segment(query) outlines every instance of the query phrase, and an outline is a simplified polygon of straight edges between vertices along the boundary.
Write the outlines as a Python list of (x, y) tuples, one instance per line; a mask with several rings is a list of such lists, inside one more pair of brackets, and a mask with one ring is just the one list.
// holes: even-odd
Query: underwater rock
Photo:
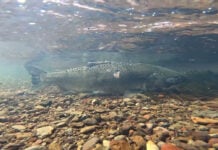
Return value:
[(21, 139), (28, 138), (34, 135), (30, 132), (18, 132), (20, 133), (16, 133), (15, 135), (17, 139)]
[(214, 146), (213, 145), (218, 143), (218, 138), (211, 138), (208, 143), (210, 146)]
[(167, 144), (163, 144), (161, 147), (161, 150), (181, 150), (181, 149), (172, 144), (168, 143)]
[(110, 149), (113, 150), (132, 150), (132, 149), (129, 143), (125, 140), (112, 140), (110, 143)]
[(121, 127), (119, 132), (124, 135), (128, 135), (129, 134), (129, 130), (134, 128), (133, 127), (131, 124), (125, 124), (122, 126)]
[(218, 111), (204, 110), (197, 110), (193, 111), (193, 114), (192, 115), (196, 117), (211, 118), (218, 118)]
[(116, 135), (118, 136), (114, 137), (114, 140), (125, 140), (126, 138), (126, 136), (124, 135)]
[(169, 131), (166, 129), (162, 127), (155, 127), (153, 130), (155, 138), (161, 141), (166, 141), (166, 140), (169, 136)]
[(84, 123), (82, 122), (75, 122), (71, 123), (71, 126), (75, 128), (80, 128), (84, 126)]
[(80, 130), (80, 133), (86, 134), (87, 133), (93, 132), (96, 128), (96, 126), (94, 124), (93, 126), (89, 126), (85, 127)]
[(208, 132), (206, 131), (194, 131), (192, 134), (192, 138), (195, 140), (201, 140), (207, 142), (209, 138)]
[(54, 130), (54, 127), (50, 126), (47, 126), (43, 127), (36, 129), (36, 135), (42, 138), (43, 138), (52, 134)]
[(8, 122), (10, 120), (8, 118), (4, 116), (0, 116), (0, 122)]
[(35, 145), (30, 147), (29, 147), (23, 150), (45, 150), (47, 149), (43, 146)]
[(50, 100), (46, 101), (42, 101), (40, 104), (41, 106), (46, 107), (50, 107), (52, 105), (52, 101)]
[(158, 146), (152, 141), (150, 139), (146, 144), (146, 150), (159, 150)]
[(2, 150), (17, 150), (21, 148), (24, 144), (25, 143), (9, 143), (3, 147)]
[(210, 128), (209, 133), (212, 134), (218, 134), (218, 128)]
[(139, 136), (137, 135), (129, 138), (133, 141), (133, 149), (136, 150), (146, 149), (146, 142), (142, 136)]
[(94, 118), (88, 118), (84, 120), (83, 119), (83, 123), (86, 125), (96, 125), (97, 124), (97, 120)]
[(202, 149), (208, 149), (209, 148), (209, 144), (205, 142), (200, 140), (197, 140), (195, 141), (191, 144), (201, 150)]
[(103, 143), (102, 141), (104, 148), (104, 150), (109, 150), (110, 148), (110, 141), (108, 140), (103, 140)]
[(85, 143), (83, 146), (82, 150), (89, 150), (93, 148), (99, 141), (99, 138), (98, 137), (94, 137), (90, 139), (86, 142)]
[(48, 149), (49, 150), (62, 150), (61, 146), (60, 145), (60, 144), (55, 141), (53, 141), (53, 142), (49, 144)]
[(25, 126), (21, 125), (13, 125), (12, 128), (19, 131), (23, 131), (27, 128)]
[(191, 119), (194, 123), (201, 124), (218, 124), (218, 119), (205, 118), (195, 117), (191, 117)]

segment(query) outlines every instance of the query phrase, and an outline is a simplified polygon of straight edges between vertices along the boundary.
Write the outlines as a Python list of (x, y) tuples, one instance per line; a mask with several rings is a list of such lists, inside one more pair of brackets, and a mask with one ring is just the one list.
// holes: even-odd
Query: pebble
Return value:
[(192, 136), (193, 140), (201, 140), (207, 142), (209, 140), (209, 136), (207, 131), (194, 131), (196, 132), (192, 132)]
[(161, 141), (160, 141), (157, 143), (158, 147), (163, 147), (161, 146), (165, 144), (165, 142)]
[(7, 117), (1, 116), (0, 117), (0, 123), (2, 122), (5, 123), (3, 122), (8, 122), (9, 119)]
[(52, 105), (52, 101), (50, 100), (46, 101), (42, 101), (40, 104), (41, 106), (46, 107), (50, 107)]
[(61, 146), (60, 145), (57, 141), (53, 141), (53, 142), (49, 144), (48, 149), (49, 150), (62, 150)]
[(80, 133), (86, 134), (87, 133), (93, 132), (96, 128), (96, 126), (89, 126), (82, 128), (80, 131)]
[[(73, 102), (69, 99), (69, 95), (38, 95), (36, 94), (29, 97), (16, 96), (16, 102), (18, 99), (21, 103), (14, 102), (12, 97), (9, 104), (7, 99), (2, 104), (0, 100), (0, 149), (19, 149), (42, 150), (46, 149), (51, 150), (74, 149), (81, 150), (85, 149), (102, 150), (153, 150), (164, 149), (164, 145), (169, 145), (165, 149), (172, 150), (182, 149), (187, 150), (215, 150), (218, 146), (218, 130), (216, 122), (217, 118), (215, 113), (216, 109), (208, 109), (205, 104), (207, 102), (197, 100), (187, 101), (183, 99), (170, 99), (167, 94), (162, 98), (157, 100), (151, 99), (144, 100), (145, 95), (141, 95), (127, 98), (100, 97), (91, 97), (87, 96), (82, 98), (77, 95), (71, 95)], [(203, 117), (204, 113), (198, 114), (200, 111), (208, 113)], [(5, 103), (10, 106), (3, 109)], [(191, 114), (192, 118), (188, 118)], [(36, 131), (36, 135), (32, 130)]]
[(210, 146), (214, 146), (213, 145), (218, 143), (218, 138), (211, 138), (208, 143)]
[(21, 149), (19, 148), (23, 146), (23, 143), (10, 143), (6, 144), (3, 148), (3, 150), (16, 150)]
[(13, 125), (12, 128), (19, 131), (23, 131), (27, 128), (25, 126), (21, 125)]
[(218, 128), (210, 128), (209, 133), (212, 134), (218, 134)]
[(159, 148), (153, 141), (149, 140), (146, 144), (146, 150), (159, 150)]
[(97, 120), (94, 118), (88, 118), (84, 120), (83, 119), (83, 123), (86, 125), (96, 125), (97, 124)]
[(92, 105), (98, 105), (102, 102), (98, 99), (93, 99), (91, 102)]
[(33, 108), (36, 110), (40, 110), (45, 109), (45, 107), (40, 105), (37, 105)]
[(209, 144), (205, 142), (200, 140), (197, 140), (193, 142), (192, 145), (193, 145), (199, 149), (208, 149), (209, 148)]
[(146, 114), (148, 115), (144, 115), (143, 118), (147, 120), (149, 120), (154, 116), (150, 114)]
[(194, 123), (201, 124), (218, 124), (218, 119), (205, 118), (195, 117), (191, 117), (191, 119)]
[(102, 144), (103, 143), (104, 150), (109, 150), (110, 148), (110, 141), (108, 140), (103, 140)]
[(109, 112), (109, 118), (113, 120), (117, 117), (118, 114), (115, 112)]
[(169, 131), (165, 128), (161, 127), (157, 127), (153, 129), (154, 134), (155, 138), (159, 141), (159, 140), (162, 141), (166, 141), (166, 140), (169, 136)]
[(75, 122), (71, 123), (71, 126), (75, 128), (80, 128), (84, 126), (84, 123), (82, 122)]
[(125, 140), (126, 138), (126, 136), (124, 135), (116, 135), (118, 136), (114, 137), (114, 140)]
[(125, 140), (112, 140), (110, 143), (110, 149), (113, 150), (132, 150), (130, 144)]
[(199, 130), (202, 131), (208, 131), (210, 129), (206, 126), (201, 125), (200, 127), (199, 125)]
[(139, 136), (137, 135), (129, 138), (133, 141), (133, 149), (136, 150), (146, 149), (146, 142), (142, 136)]
[(120, 133), (124, 135), (128, 135), (129, 134), (129, 130), (132, 129), (132, 125), (130, 124), (124, 124), (120, 129)]
[(185, 143), (181, 142), (177, 142), (174, 144), (177, 144), (175, 145), (179, 147), (183, 150), (183, 149), (186, 150), (200, 150), (198, 148), (190, 144)]
[(146, 127), (149, 129), (152, 129), (154, 125), (153, 123), (146, 123)]
[(32, 137), (34, 135), (30, 132), (18, 132), (20, 133), (16, 133), (15, 135), (17, 139), (22, 139)]
[(58, 128), (66, 126), (66, 121), (61, 121), (63, 122), (59, 122), (58, 125), (57, 123), (55, 127)]
[(217, 150), (218, 148), (218, 143), (215, 143), (215, 145), (214, 143), (212, 147), (216, 149)]
[(23, 150), (45, 150), (47, 149), (43, 146), (32, 146), (30, 147), (29, 147)]
[(163, 144), (161, 147), (161, 150), (181, 150), (181, 149), (172, 144), (168, 143), (167, 144)]
[(43, 138), (52, 134), (54, 130), (54, 127), (50, 126), (47, 126), (43, 127), (36, 129), (36, 135), (41, 138)]
[(86, 142), (85, 143), (83, 146), (82, 150), (89, 150), (93, 148), (99, 141), (99, 138), (98, 137), (94, 137), (90, 139)]

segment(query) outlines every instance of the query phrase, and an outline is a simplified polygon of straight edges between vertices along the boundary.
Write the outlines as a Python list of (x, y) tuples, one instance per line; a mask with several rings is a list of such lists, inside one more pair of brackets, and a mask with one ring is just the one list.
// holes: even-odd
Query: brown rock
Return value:
[(28, 138), (32, 136), (32, 133), (30, 132), (23, 132), (25, 133), (19, 132), (21, 133), (16, 133), (15, 135), (17, 139), (21, 139)]
[(21, 147), (25, 144), (21, 143), (17, 144), (18, 143), (10, 143), (6, 145), (3, 147), (3, 150), (17, 150), (21, 148), (19, 147)]
[(130, 144), (125, 140), (112, 140), (110, 143), (110, 149), (113, 150), (132, 150)]
[(95, 130), (96, 128), (96, 126), (89, 126), (82, 128), (80, 131), (80, 133), (85, 133), (83, 134), (88, 133), (89, 133)]
[(37, 136), (41, 137), (42, 138), (43, 138), (52, 134), (54, 130), (54, 127), (50, 126), (46, 126), (44, 127), (38, 128), (36, 131)]
[(198, 117), (191, 117), (191, 119), (194, 123), (201, 124), (218, 124), (218, 119), (202, 118)]
[(199, 150), (199, 149), (192, 145), (180, 142), (176, 142), (176, 145), (181, 148), (185, 150)]
[(154, 116), (150, 114), (147, 114), (143, 116), (144, 119), (149, 120)]
[(165, 128), (161, 127), (157, 127), (153, 129), (153, 131), (155, 134), (154, 133), (155, 138), (161, 141), (166, 141), (166, 140), (169, 136), (169, 131)]
[(83, 119), (83, 123), (87, 125), (96, 125), (97, 124), (97, 120), (94, 118), (88, 118), (84, 120)]
[(212, 134), (218, 134), (218, 128), (210, 128), (209, 133)]
[(161, 147), (161, 150), (181, 150), (181, 149), (172, 144), (168, 143), (167, 144), (163, 144)]
[(61, 146), (60, 145), (60, 144), (55, 141), (53, 141), (53, 142), (49, 144), (48, 149), (49, 150), (62, 150)]
[(21, 125), (13, 125), (12, 128), (19, 131), (23, 131), (27, 128), (25, 126)]
[(128, 135), (129, 134), (129, 130), (133, 128), (134, 127), (130, 124), (124, 124), (120, 129), (120, 133), (124, 135)]
[(136, 150), (146, 149), (146, 142), (142, 136), (134, 136), (130, 138), (133, 142), (134, 144), (133, 145), (133, 149)]
[(71, 126), (76, 128), (80, 128), (84, 126), (84, 123), (82, 122), (73, 122), (71, 125)]
[(201, 140), (207, 142), (209, 138), (208, 132), (206, 131), (194, 131), (196, 132), (192, 132), (192, 136), (193, 140)]
[(34, 146), (29, 147), (23, 150), (45, 150), (47, 149), (43, 146), (38, 145), (34, 145)]
[(99, 139), (98, 137), (94, 137), (90, 139), (86, 142), (85, 143), (83, 146), (82, 150), (90, 150), (91, 149), (98, 143)]
[(158, 146), (152, 141), (150, 139), (146, 144), (146, 150), (159, 150)]
[(213, 145), (218, 143), (218, 138), (211, 138), (208, 143), (210, 146), (214, 146)]
[(195, 142), (191, 145), (195, 145), (194, 146), (199, 148), (200, 150), (203, 149), (208, 149), (209, 148), (209, 144), (205, 142), (200, 140), (195, 140), (197, 141), (193, 141)]
[(0, 122), (8, 122), (10, 120), (8, 118), (4, 116), (0, 116)]
[(213, 143), (213, 148), (215, 148), (217, 150), (218, 148), (218, 143), (214, 144)]

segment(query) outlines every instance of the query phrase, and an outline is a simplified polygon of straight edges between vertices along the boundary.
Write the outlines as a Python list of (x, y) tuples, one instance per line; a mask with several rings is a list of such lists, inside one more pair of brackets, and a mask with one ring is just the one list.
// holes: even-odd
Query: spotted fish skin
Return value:
[(85, 66), (81, 67), (68, 69), (63, 71), (47, 72), (44, 76), (40, 78), (40, 84), (47, 85), (58, 85), (61, 89), (69, 91), (80, 92), (88, 92), (99, 91), (110, 94), (123, 94), (127, 91), (135, 90), (144, 91), (155, 89), (156, 87), (161, 88), (169, 87), (171, 83), (172, 84), (176, 84), (176, 79), (182, 75), (175, 71), (162, 67), (148, 64), (134, 63), (125, 63), (110, 62), (106, 63), (100, 63), (89, 66)]

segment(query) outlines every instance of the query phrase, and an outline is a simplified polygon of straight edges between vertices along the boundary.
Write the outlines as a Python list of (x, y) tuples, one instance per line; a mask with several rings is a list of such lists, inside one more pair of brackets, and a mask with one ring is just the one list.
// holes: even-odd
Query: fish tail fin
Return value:
[(24, 66), (27, 71), (31, 76), (31, 81), (33, 86), (36, 86), (40, 85), (40, 84), (42, 80), (44, 76), (45, 78), (46, 72), (34, 66), (26, 64), (25, 66)]

